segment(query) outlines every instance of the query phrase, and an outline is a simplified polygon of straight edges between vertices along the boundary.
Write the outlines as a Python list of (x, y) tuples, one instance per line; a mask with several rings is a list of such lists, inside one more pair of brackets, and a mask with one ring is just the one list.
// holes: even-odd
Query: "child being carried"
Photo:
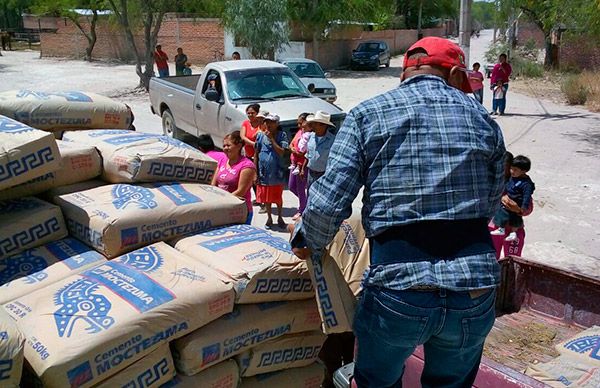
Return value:
[(511, 176), (506, 185), (506, 193), (510, 199), (517, 203), (521, 210), (518, 214), (509, 210), (503, 206), (497, 211), (493, 219), (493, 223), (500, 227), (490, 233), (493, 235), (505, 235), (508, 228), (509, 234), (504, 241), (513, 241), (517, 239), (516, 231), (523, 226), (523, 221), (522, 214), (528, 210), (531, 204), (532, 199), (532, 195), (535, 189), (535, 184), (527, 174), (531, 167), (531, 163), (530, 159), (522, 155), (518, 155), (513, 160), (510, 169)]

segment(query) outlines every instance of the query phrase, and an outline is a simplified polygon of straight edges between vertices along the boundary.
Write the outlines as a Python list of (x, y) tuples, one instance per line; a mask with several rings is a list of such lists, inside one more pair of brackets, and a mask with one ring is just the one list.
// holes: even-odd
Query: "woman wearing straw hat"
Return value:
[(270, 114), (265, 117), (262, 131), (257, 134), (255, 145), (255, 154), (254, 158), (258, 174), (257, 197), (257, 202), (265, 205), (267, 216), (266, 228), (271, 228), (273, 224), (272, 215), (272, 204), (277, 205), (278, 217), (278, 226), (284, 228), (286, 224), (282, 217), (282, 211), (283, 189), (286, 178), (283, 160), (284, 150), (289, 147), (289, 143), (286, 133), (282, 131), (279, 125), (279, 116), (274, 114)]

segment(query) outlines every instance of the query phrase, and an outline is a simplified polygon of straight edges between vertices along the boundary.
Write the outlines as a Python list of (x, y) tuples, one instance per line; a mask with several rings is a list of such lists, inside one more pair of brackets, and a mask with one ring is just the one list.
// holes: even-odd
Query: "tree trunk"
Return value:
[(97, 39), (96, 28), (98, 16), (98, 11), (95, 9), (93, 9), (92, 12), (93, 13), (91, 22), (90, 23), (90, 31), (89, 36), (86, 36), (88, 41), (88, 45), (86, 49), (85, 60), (88, 61), (92, 61), (92, 52), (96, 43)]
[(547, 68), (558, 68), (558, 60), (557, 56), (558, 52), (556, 45), (552, 44), (551, 35), (547, 35), (545, 38), (545, 51), (544, 66)]

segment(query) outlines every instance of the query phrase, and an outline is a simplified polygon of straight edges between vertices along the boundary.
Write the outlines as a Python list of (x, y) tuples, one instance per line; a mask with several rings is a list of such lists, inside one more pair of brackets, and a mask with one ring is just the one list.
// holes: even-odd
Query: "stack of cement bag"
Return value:
[(79, 91), (53, 92), (47, 92), (27, 90), (13, 90), (0, 93), (0, 114), (21, 122), (34, 128), (52, 132), (59, 138), (64, 130), (96, 129), (128, 129), (132, 127), (133, 115), (127, 105), (97, 94)]
[[(200, 328), (233, 310), (234, 299), (233, 282), (220, 272), (176, 250), (162, 241), (225, 225), (242, 223), (247, 217), (244, 201), (209, 184), (217, 164), (214, 160), (178, 141), (155, 136), (123, 140), (131, 131), (93, 131), (99, 145), (81, 140), (56, 141), (52, 134), (35, 129), (0, 115), (0, 310), (0, 378), (2, 386), (32, 385), (85, 387), (102, 383), (106, 386), (127, 385), (128, 381), (166, 382), (173, 378), (175, 371), (168, 343)], [(167, 176), (169, 165), (184, 167), (184, 176)], [(89, 181), (100, 175), (105, 181)], [(121, 168), (123, 159), (129, 169)], [(103, 147), (113, 141), (115, 147)], [(110, 139), (99, 135), (111, 133)]]
[[(324, 373), (322, 366), (314, 365), (326, 336), (321, 332), (321, 321), (314, 296), (314, 290), (306, 264), (294, 255), (288, 242), (265, 231), (248, 225), (235, 225), (216, 229), (173, 241), (175, 248), (193, 259), (210, 267), (224, 276), (233, 284), (236, 304), (233, 311), (204, 327), (172, 342), (171, 346), (178, 375), (172, 386), (193, 387), (237, 387), (241, 376), (241, 386), (252, 386), (253, 382), (276, 374), (280, 376), (278, 381), (290, 381), (289, 384), (274, 386), (299, 387), (320, 387)], [(306, 381), (311, 380), (315, 383), (306, 385)]]

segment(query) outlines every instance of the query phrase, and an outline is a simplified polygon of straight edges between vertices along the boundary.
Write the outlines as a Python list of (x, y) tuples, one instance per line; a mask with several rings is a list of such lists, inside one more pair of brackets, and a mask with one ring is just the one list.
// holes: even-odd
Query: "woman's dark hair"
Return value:
[(203, 135), (198, 136), (197, 145), (200, 150), (201, 151), (205, 153), (210, 151), (214, 151), (215, 149), (215, 145), (211, 136), (207, 134), (203, 134)]
[(481, 67), (480, 63), (478, 62), (476, 62), (471, 66), (475, 67), (476, 66)]
[(260, 111), (260, 105), (258, 104), (251, 104), (249, 105), (248, 105), (245, 111), (247, 112), (249, 109), (253, 109), (256, 113), (259, 113)]
[(525, 156), (521, 155), (515, 156), (512, 162), (512, 166), (520, 169), (526, 172), (530, 170), (531, 166), (531, 162), (529, 158)]
[(243, 141), (241, 137), (239, 129), (226, 135), (224, 139), (228, 139), (232, 141), (235, 145), (243, 143)]
[(311, 114), (307, 112), (302, 112), (304, 113), (301, 113), (298, 117), (304, 120), (306, 120), (307, 116)]
[(503, 58), (507, 59), (507, 54), (503, 53), (498, 56), (500, 57), (505, 57)]

